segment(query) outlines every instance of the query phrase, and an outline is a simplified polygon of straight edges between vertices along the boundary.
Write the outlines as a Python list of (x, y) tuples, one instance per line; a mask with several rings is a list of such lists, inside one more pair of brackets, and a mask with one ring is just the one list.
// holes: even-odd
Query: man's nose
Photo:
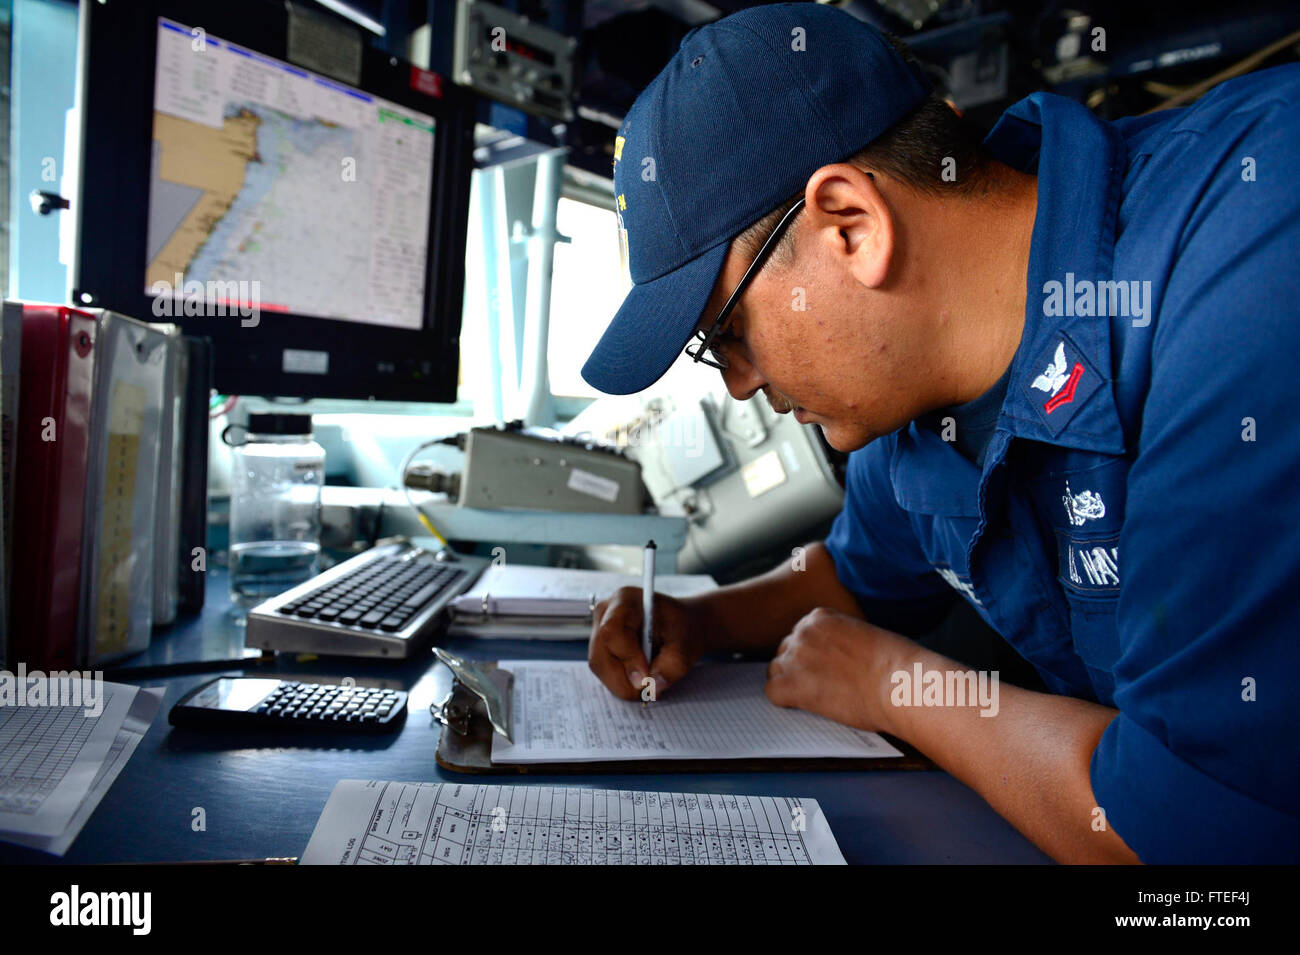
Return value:
[(744, 401), (749, 399), (766, 384), (765, 380), (744, 353), (744, 349), (729, 346), (724, 348), (724, 352), (728, 367), (720, 372), (730, 395), (738, 401)]

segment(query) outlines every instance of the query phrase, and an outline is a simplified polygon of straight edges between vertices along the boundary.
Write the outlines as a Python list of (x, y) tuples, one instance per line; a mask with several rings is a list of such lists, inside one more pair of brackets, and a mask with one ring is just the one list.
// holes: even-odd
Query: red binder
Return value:
[(12, 668), (22, 661), (31, 669), (66, 669), (78, 666), (77, 625), (84, 505), (90, 431), (90, 417), (97, 324), (92, 315), (64, 306), (6, 303), (5, 308), (22, 308), (22, 340), (14, 506)]

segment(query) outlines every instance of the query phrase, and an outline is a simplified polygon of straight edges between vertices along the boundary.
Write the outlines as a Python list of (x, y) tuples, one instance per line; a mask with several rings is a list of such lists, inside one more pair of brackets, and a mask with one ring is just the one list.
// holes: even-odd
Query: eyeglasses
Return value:
[(700, 329), (694, 333), (699, 343), (686, 345), (685, 353), (696, 362), (702, 362), (716, 369), (725, 370), (728, 366), (725, 357), (714, 343), (717, 336), (725, 330), (732, 312), (744, 291), (759, 271), (783, 233), (805, 203), (805, 197), (800, 197), (796, 203), (787, 211), (763, 245), (715, 320), (708, 329)]

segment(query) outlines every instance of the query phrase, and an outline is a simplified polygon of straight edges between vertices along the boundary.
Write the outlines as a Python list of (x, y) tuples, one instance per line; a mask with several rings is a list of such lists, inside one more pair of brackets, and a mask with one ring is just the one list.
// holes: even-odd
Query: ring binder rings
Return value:
[[(491, 593), (486, 591), (481, 595), (480, 602), (480, 615), (482, 622), (486, 623), (490, 621), (492, 617)], [(587, 606), (587, 618), (581, 622), (589, 623), (594, 616), (595, 609), (598, 602), (597, 596), (594, 592), (589, 595)]]
[[(586, 640), (589, 636), (597, 604), (620, 587), (639, 583), (633, 575), (606, 571), (511, 564), (488, 566), (471, 588), (450, 603), (449, 636), (559, 640)], [(684, 597), (705, 592), (716, 587), (716, 582), (706, 575), (665, 575), (657, 581), (656, 591), (675, 597)]]

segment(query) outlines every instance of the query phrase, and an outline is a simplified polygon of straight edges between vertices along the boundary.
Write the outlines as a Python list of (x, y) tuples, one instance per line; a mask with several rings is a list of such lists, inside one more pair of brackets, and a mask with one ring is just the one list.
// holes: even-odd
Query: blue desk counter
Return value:
[[(153, 725), (64, 858), (0, 843), (0, 862), (7, 864), (58, 862), (85, 863), (238, 859), (301, 855), (335, 782), (344, 778), (572, 786), (810, 797), (818, 800), (849, 863), (1045, 863), (1049, 860), (967, 787), (942, 771), (860, 771), (777, 773), (676, 773), (657, 775), (602, 774), (582, 775), (458, 774), (440, 768), (433, 757), (442, 727), (428, 712), (435, 695), (435, 660), (430, 652), (400, 664), (325, 658), (312, 660), (244, 658), (242, 632), (229, 617), (224, 578), (213, 573), (205, 612), (156, 637), (150, 651), (105, 676), (110, 680), (165, 687), (167, 696)], [(174, 729), (166, 714), (183, 693), (218, 674), (269, 675), (326, 682), (352, 676), (361, 684), (383, 684), (410, 691), (407, 717), (399, 731), (387, 734), (299, 732), (217, 733)], [(518, 658), (585, 659), (585, 643), (459, 640), (443, 644), (457, 654), (478, 659)], [(209, 660), (205, 671), (176, 672), (176, 668), (196, 667)], [(200, 808), (206, 828), (194, 830)], [(228, 660), (225, 668), (214, 668), (212, 661)]]

